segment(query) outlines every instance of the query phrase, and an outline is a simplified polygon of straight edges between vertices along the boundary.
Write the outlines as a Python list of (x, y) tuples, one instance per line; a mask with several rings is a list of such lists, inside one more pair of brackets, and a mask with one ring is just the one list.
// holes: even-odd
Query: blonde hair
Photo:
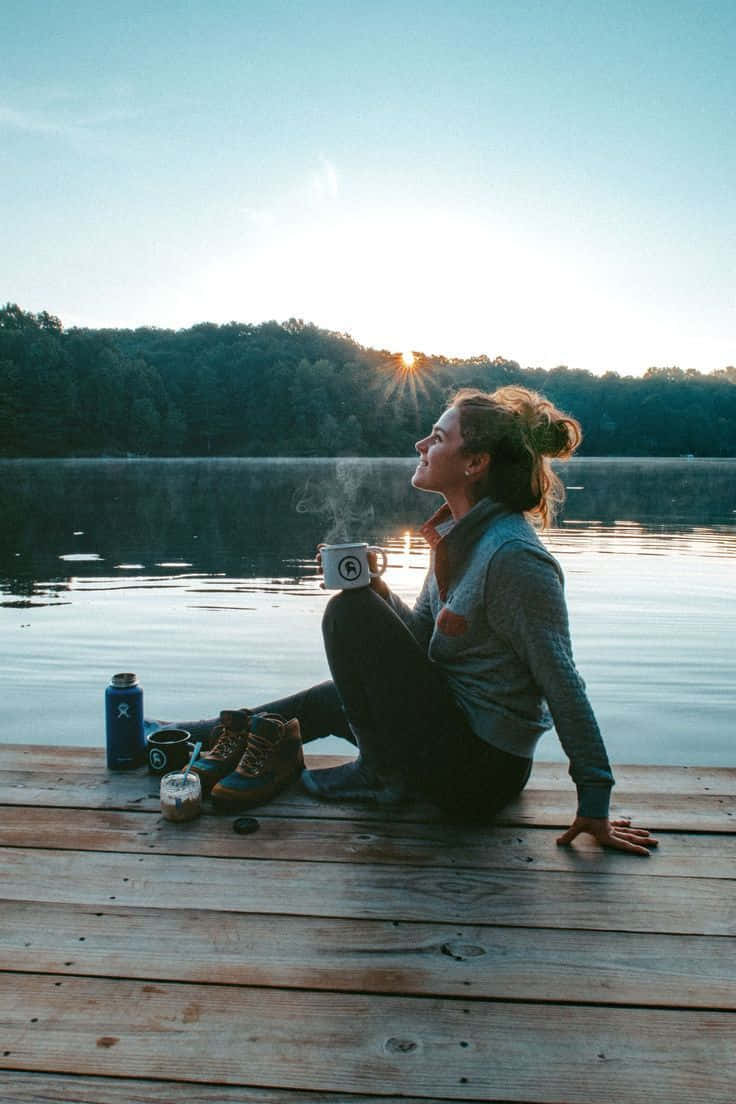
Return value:
[(463, 453), (488, 452), (492, 458), (484, 482), (477, 487), (478, 498), (488, 496), (517, 510), (534, 515), (546, 526), (553, 520), (556, 510), (564, 498), (564, 487), (552, 469), (549, 458), (569, 459), (582, 440), (581, 426), (575, 418), (560, 411), (545, 396), (521, 386), (509, 385), (488, 393), (466, 387), (452, 396), (451, 405), (459, 411)]

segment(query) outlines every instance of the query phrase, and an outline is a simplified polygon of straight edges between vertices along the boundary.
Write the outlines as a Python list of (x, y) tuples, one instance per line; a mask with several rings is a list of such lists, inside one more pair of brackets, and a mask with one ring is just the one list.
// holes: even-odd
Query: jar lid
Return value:
[(161, 779), (161, 792), (168, 791), (175, 791), (181, 794), (185, 794), (189, 791), (199, 791), (201, 788), (201, 783), (198, 775), (192, 771), (187, 772), (183, 771), (174, 771), (163, 775)]

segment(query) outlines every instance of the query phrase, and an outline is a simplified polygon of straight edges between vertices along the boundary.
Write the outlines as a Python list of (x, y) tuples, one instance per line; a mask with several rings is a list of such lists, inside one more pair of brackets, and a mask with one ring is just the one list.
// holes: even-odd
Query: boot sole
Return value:
[(219, 767), (213, 775), (211, 772), (201, 773), (193, 767), (191, 771), (199, 777), (203, 794), (209, 794), (214, 787), (225, 777), (233, 771), (242, 757), (241, 751), (229, 764), (222, 764), (222, 772)]
[(240, 795), (228, 793), (210, 794), (215, 811), (224, 813), (239, 812), (260, 806), (266, 803), (290, 786), (298, 779), (303, 768), (299, 766), (287, 779), (276, 784), (270, 789), (255, 795)]

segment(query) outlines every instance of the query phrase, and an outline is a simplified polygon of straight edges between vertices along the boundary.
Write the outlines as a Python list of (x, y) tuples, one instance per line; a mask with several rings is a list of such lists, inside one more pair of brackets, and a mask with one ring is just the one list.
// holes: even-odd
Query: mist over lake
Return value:
[[(252, 704), (329, 676), (321, 647), (320, 618), (326, 599), (312, 556), (319, 540), (364, 539), (389, 550), (388, 583), (409, 601), (417, 594), (428, 562), (426, 546), (416, 530), (441, 501), (409, 486), (414, 461), (390, 459), (21, 460), (0, 462), (0, 641), (3, 718), (0, 740), (95, 745), (103, 744), (102, 695), (112, 672), (134, 669), (144, 688), (147, 713), (167, 719), (214, 715), (220, 708)], [(736, 547), (736, 460), (579, 459), (558, 468), (568, 488), (565, 509), (544, 539), (565, 570), (575, 655), (614, 762), (733, 764), (732, 735), (736, 673), (734, 582)], [(541, 742), (538, 758), (563, 758), (553, 732)]]

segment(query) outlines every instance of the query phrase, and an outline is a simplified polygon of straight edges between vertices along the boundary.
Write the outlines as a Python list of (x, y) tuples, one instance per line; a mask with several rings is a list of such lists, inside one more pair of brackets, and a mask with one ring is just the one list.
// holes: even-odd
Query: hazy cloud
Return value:
[(265, 231), (271, 230), (278, 225), (291, 225), (304, 219), (304, 210), (327, 204), (337, 199), (339, 192), (339, 181), (337, 169), (331, 161), (322, 156), (318, 169), (309, 173), (290, 188), (278, 195), (273, 196), (269, 205), (261, 207), (250, 204), (243, 205), (240, 210), (246, 224), (252, 230)]
[(143, 111), (126, 108), (111, 108), (65, 118), (41, 111), (31, 111), (0, 105), (0, 128), (10, 129), (30, 134), (60, 136), (75, 140), (80, 139), (115, 123), (126, 122), (142, 117)]
[(269, 229), (275, 225), (277, 221), (275, 213), (269, 209), (252, 207), (243, 207), (241, 210), (248, 224), (255, 228), (260, 230)]
[(0, 105), (0, 127), (36, 134), (62, 134), (68, 132), (69, 128), (68, 124), (63, 124), (55, 120), (47, 118), (35, 113), (20, 110)]
[(319, 171), (311, 175), (309, 185), (312, 196), (318, 199), (337, 199), (339, 188), (337, 171), (333, 163), (322, 157)]

